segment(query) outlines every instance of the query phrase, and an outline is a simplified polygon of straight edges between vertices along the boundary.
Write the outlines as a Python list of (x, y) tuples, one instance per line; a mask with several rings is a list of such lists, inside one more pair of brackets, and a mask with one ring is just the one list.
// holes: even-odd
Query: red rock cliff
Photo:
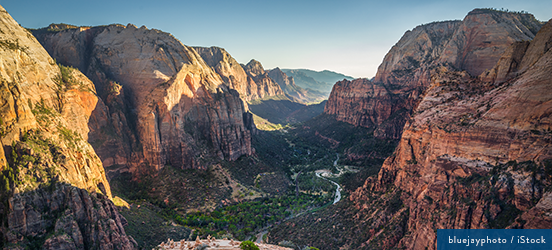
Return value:
[[(1, 136), (0, 159), (1, 178), (0, 183), (0, 198), (4, 201), (0, 206), (0, 245), (6, 249), (24, 249), (38, 243), (42, 249), (58, 249), (62, 248), (75, 249), (109, 248), (134, 249), (137, 245), (132, 238), (126, 236), (123, 226), (125, 220), (119, 214), (110, 200), (111, 192), (101, 161), (87, 141), (89, 131), (88, 122), (94, 108), (99, 102), (94, 86), (83, 74), (72, 68), (59, 67), (38, 42), (28, 31), (20, 27), (4, 9), (0, 6), (0, 59), (0, 132)], [(33, 239), (44, 239), (44, 242), (37, 241)]]
[[(392, 47), (379, 67), (375, 78), (371, 81), (357, 80), (356, 84), (374, 86), (355, 86), (356, 83), (344, 82), (335, 85), (325, 109), (325, 113), (337, 115), (337, 119), (359, 126), (373, 127), (375, 136), (381, 138), (399, 138), (406, 119), (404, 117), (410, 115), (424, 95), (431, 81), (432, 70), (441, 65), (456, 70), (465, 70), (474, 77), (492, 68), (500, 58), (501, 55), (513, 42), (531, 40), (541, 24), (532, 15), (526, 14), (510, 13), (487, 10), (474, 10), (467, 15), (463, 21), (455, 21), (439, 22), (423, 25), (405, 33), (398, 43)], [(348, 95), (355, 96), (348, 100)]]
[[(209, 161), (211, 157), (233, 160), (244, 154), (251, 154), (250, 126), (246, 127), (246, 110), (238, 92), (228, 86), (237, 87), (246, 94), (241, 81), (243, 77), (227, 55), (227, 60), (214, 67), (221, 75), (214, 71), (193, 48), (184, 45), (169, 34), (143, 27), (110, 25), (106, 27), (82, 28), (53, 32), (39, 32), (35, 33), (50, 54), (66, 63), (79, 67), (95, 82), (107, 103), (107, 107), (97, 111), (98, 116), (96, 120), (106, 125), (95, 125), (108, 131), (114, 129), (115, 134), (123, 143), (111, 139), (98, 142), (97, 147), (104, 164), (126, 164), (131, 172), (145, 173), (162, 167), (167, 164), (179, 167), (204, 167), (206, 162), (197, 161), (201, 158)], [(104, 148), (116, 148), (123, 149), (115, 152)], [(101, 121), (106, 113), (109, 117), (108, 121)], [(215, 59), (207, 61), (215, 64)], [(94, 138), (103, 138), (100, 134)], [(225, 53), (218, 51), (224, 57)]]
[[(525, 52), (511, 53), (519, 49), (519, 44), (514, 44), (501, 55), (494, 58), (505, 58), (500, 62), (529, 62), (526, 67), (516, 67), (517, 77), (505, 78), (497, 83), (494, 78), (474, 77), (467, 72), (454, 71), (443, 66), (432, 71), (430, 84), (410, 120), (406, 123), (402, 137), (394, 155), (386, 160), (376, 179), (368, 179), (364, 187), (358, 189), (350, 198), (362, 214), (373, 213), (364, 203), (386, 200), (385, 195), (378, 198), (370, 198), (375, 193), (396, 193), (405, 206), (394, 213), (375, 212), (371, 216), (380, 216), (380, 224), (390, 223), (397, 217), (404, 218), (405, 226), (399, 230), (393, 229), (398, 234), (385, 239), (378, 238), (381, 229), (374, 226), (367, 237), (366, 244), (376, 244), (384, 248), (435, 249), (436, 229), (449, 228), (473, 229), (496, 228), (550, 228), (552, 224), (550, 200), (552, 196), (548, 188), (552, 183), (549, 173), (552, 168), (552, 137), (551, 131), (552, 94), (549, 90), (552, 86), (552, 50), (546, 45), (552, 42), (552, 22), (548, 21), (526, 48)], [(505, 60), (514, 56), (517, 60)], [(500, 63), (492, 68), (503, 67)], [(472, 61), (476, 66), (480, 62)]]

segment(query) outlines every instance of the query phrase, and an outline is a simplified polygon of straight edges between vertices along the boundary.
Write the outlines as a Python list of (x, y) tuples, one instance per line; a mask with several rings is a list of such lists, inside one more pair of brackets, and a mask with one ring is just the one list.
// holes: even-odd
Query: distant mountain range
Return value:
[(324, 95), (329, 96), (333, 86), (336, 82), (345, 79), (349, 80), (353, 80), (355, 78), (343, 74), (327, 70), (321, 71), (317, 71), (305, 69), (280, 69), (287, 75), (293, 77), (297, 86), (308, 89), (316, 90), (323, 93)]

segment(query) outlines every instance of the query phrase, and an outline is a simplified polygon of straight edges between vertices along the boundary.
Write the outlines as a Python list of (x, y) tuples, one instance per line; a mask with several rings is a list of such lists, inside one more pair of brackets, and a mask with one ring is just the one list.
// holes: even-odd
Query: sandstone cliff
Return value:
[[(384, 248), (403, 247), (410, 249), (435, 249), (436, 228), (453, 228), (479, 229), (488, 228), (550, 228), (552, 222), (549, 187), (552, 183), (549, 173), (552, 169), (552, 138), (551, 130), (552, 96), (551, 92), (552, 50), (543, 45), (552, 43), (552, 22), (548, 21), (529, 44), (521, 44), (522, 50), (519, 43), (512, 44), (502, 55), (494, 58), (502, 58), (494, 68), (504, 67), (504, 62), (519, 62), (530, 61), (526, 67), (514, 67), (517, 77), (506, 77), (510, 74), (502, 74), (502, 82), (495, 82), (496, 78), (475, 77), (465, 71), (460, 72), (440, 67), (433, 72), (429, 86), (411, 118), (406, 124), (401, 140), (393, 156), (387, 159), (377, 177), (368, 179), (363, 187), (358, 189), (350, 198), (359, 211), (358, 216), (364, 218), (366, 223), (372, 222), (365, 244)], [(384, 195), (378, 198), (372, 194), (390, 193), (405, 205), (392, 211), (376, 211), (365, 204), (391, 199)], [(402, 218), (402, 227), (392, 229), (394, 218)], [(385, 229), (394, 231), (394, 236), (385, 238)], [(383, 224), (383, 231), (377, 228)], [(480, 62), (472, 61), (476, 66)]]
[[(251, 133), (252, 125), (238, 91), (245, 95), (259, 93), (248, 92), (247, 85), (243, 84), (244, 75), (235, 61), (223, 51), (215, 49), (200, 49), (208, 64), (194, 48), (186, 46), (169, 34), (156, 30), (150, 30), (144, 27), (138, 28), (130, 24), (126, 26), (114, 25), (100, 27), (68, 29), (57, 31), (38, 30), (35, 34), (51, 55), (60, 62), (77, 67), (92, 79), (107, 105), (98, 109), (94, 125), (97, 129), (95, 138), (106, 138), (93, 142), (106, 167), (123, 165), (122, 171), (128, 170), (134, 173), (145, 173), (157, 170), (167, 164), (182, 168), (192, 167), (201, 168), (214, 157), (233, 161), (242, 155), (251, 154)], [(238, 87), (237, 91), (229, 87)]]
[(258, 91), (268, 93), (263, 96), (257, 96), (260, 98), (251, 98), (251, 100), (256, 99), (262, 98), (270, 96), (284, 95), (284, 92), (280, 86), (271, 78), (270, 78), (260, 62), (253, 59), (245, 65), (241, 65), (245, 71), (248, 76), (249, 85), (253, 86), (257, 86)]
[[(429, 86), (433, 70), (439, 66), (445, 66), (452, 70), (466, 70), (472, 77), (492, 68), (511, 44), (517, 41), (527, 41), (532, 39), (541, 25), (532, 15), (480, 9), (476, 9), (468, 14), (462, 21), (455, 21), (437, 22), (419, 26), (411, 31), (407, 31), (397, 44), (391, 48), (381, 64), (375, 77), (371, 82), (363, 81), (356, 81), (361, 85), (375, 85), (371, 87), (355, 86), (347, 82), (336, 84), (329, 98), (325, 113), (330, 114), (338, 114), (338, 119), (359, 126), (375, 127), (374, 136), (381, 138), (399, 138), (406, 119), (398, 118), (410, 115)], [(371, 92), (358, 93), (354, 95), (367, 95), (363, 98), (357, 98), (350, 102), (345, 93), (340, 92), (344, 87), (350, 90), (371, 88)], [(355, 109), (358, 104), (363, 109)]]
[(89, 130), (87, 123), (95, 106), (99, 101), (93, 83), (75, 69), (57, 65), (31, 33), (20, 27), (4, 9), (0, 6), (0, 56), (2, 60), (0, 64), (0, 125), (1, 143), (0, 158), (2, 174), (0, 193), (1, 198), (4, 202), (0, 205), (2, 216), (0, 230), (0, 245), (9, 249), (35, 248), (58, 249), (64, 246), (70, 248), (93, 248), (98, 247), (132, 249), (136, 247), (132, 239), (126, 236), (121, 219), (110, 200), (111, 192), (101, 161), (87, 141)]
[(390, 93), (383, 83), (375, 83), (371, 80), (365, 79), (356, 79), (351, 81), (347, 80), (343, 80), (336, 83), (325, 107), (325, 113), (335, 115), (336, 119), (340, 121), (344, 121), (356, 126), (375, 128), (374, 135), (379, 138), (399, 139), (402, 132), (402, 127), (408, 118), (409, 114), (409, 110), (414, 104), (411, 99), (408, 99), (401, 95)]
[(222, 48), (214, 47), (207, 48), (201, 47), (194, 47), (194, 48), (208, 65), (213, 68), (215, 72), (219, 74), (223, 80), (229, 87), (238, 91), (242, 99), (246, 101), (262, 98), (269, 96), (282, 95), (283, 93), (279, 86), (272, 81), (269, 81), (262, 73), (264, 70), (259, 62), (252, 60), (259, 68), (257, 73), (246, 73), (243, 67)]

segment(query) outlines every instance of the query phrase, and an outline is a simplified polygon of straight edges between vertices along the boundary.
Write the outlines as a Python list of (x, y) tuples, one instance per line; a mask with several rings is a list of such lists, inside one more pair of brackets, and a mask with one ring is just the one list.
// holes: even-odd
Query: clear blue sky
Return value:
[(83, 26), (92, 26), (116, 23), (125, 24), (130, 23), (171, 33), (185, 45), (200, 46), (215, 46), (224, 47), (239, 63), (247, 63), (251, 58), (261, 62), (265, 68), (306, 68), (316, 70), (326, 69), (343, 73), (355, 77), (371, 77), (375, 75), (378, 66), (387, 52), (406, 31), (419, 25), (435, 21), (463, 19), (468, 12), (475, 8), (501, 8), (518, 11), (524, 10), (534, 14), (540, 21), (546, 21), (552, 18), (552, 0), (458, 0), (454, 1), (432, 0), (415, 1), (409, 0), (346, 1), (306, 1), (298, 0), (286, 1), (247, 0), (201, 1), (169, 0), (146, 1), (142, 0), (125, 1), (111, 0), (0, 0), (0, 4), (24, 27), (31, 28), (45, 27), (51, 23), (65, 23)]

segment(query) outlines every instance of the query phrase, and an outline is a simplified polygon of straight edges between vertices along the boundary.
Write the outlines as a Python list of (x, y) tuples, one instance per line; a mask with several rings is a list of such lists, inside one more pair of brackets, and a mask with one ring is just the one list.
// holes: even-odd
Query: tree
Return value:
[(259, 250), (259, 247), (255, 245), (252, 241), (243, 241), (240, 245), (240, 249), (245, 250)]

